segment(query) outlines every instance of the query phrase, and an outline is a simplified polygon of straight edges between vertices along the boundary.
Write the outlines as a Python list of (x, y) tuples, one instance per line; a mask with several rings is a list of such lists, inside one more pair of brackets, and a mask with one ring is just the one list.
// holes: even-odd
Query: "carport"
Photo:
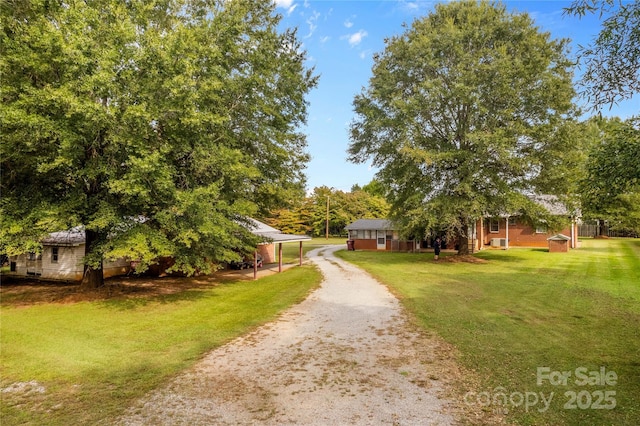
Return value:
[[(285, 233), (268, 225), (251, 218), (250, 220), (253, 224), (252, 233), (262, 238), (263, 242), (258, 245), (260, 246), (273, 245), (277, 244), (277, 250), (278, 272), (282, 272), (282, 247), (284, 243), (299, 243), (299, 266), (302, 266), (303, 252), (302, 246), (303, 242), (311, 240), (311, 237), (304, 235), (285, 234)], [(254, 279), (257, 279), (257, 273), (258, 269), (257, 265), (258, 247), (254, 252)]]

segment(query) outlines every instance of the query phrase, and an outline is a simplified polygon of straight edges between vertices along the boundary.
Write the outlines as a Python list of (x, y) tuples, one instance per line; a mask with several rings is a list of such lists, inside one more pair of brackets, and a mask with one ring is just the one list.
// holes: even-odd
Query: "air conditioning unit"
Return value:
[(492, 238), (491, 241), (491, 247), (506, 247), (506, 238)]

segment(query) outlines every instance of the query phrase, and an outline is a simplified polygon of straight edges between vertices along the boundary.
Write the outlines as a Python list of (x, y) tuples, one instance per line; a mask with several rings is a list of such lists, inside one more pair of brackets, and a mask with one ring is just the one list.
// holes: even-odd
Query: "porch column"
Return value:
[(509, 246), (509, 216), (506, 216), (505, 223), (505, 227), (506, 233), (505, 238), (505, 250), (508, 250)]
[(478, 248), (479, 250), (483, 250), (484, 246), (484, 226), (483, 228), (484, 223), (484, 219), (481, 215), (480, 220), (480, 238), (478, 243), (479, 247)]
[(278, 246), (278, 271), (281, 272), (282, 272), (282, 243), (279, 243)]

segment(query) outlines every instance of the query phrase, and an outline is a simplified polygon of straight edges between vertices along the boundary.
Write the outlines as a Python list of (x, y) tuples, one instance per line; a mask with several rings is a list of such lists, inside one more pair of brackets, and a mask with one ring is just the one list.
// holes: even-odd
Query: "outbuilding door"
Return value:
[(386, 250), (386, 231), (382, 230), (377, 230), (377, 250)]
[(26, 265), (26, 269), (27, 275), (42, 275), (42, 254), (30, 253), (27, 256)]

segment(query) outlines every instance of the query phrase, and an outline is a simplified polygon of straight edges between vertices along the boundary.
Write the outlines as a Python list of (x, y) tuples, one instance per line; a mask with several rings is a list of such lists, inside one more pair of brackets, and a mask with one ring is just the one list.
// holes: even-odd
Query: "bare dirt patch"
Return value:
[(79, 284), (18, 279), (8, 280), (3, 279), (0, 285), (0, 304), (4, 306), (27, 306), (35, 304), (54, 303), (74, 303), (86, 301), (97, 301), (115, 299), (140, 298), (150, 298), (178, 293), (189, 290), (207, 288), (219, 285), (223, 280), (218, 276), (206, 276), (204, 277), (166, 277), (162, 278), (150, 277), (119, 277), (106, 280), (104, 286), (96, 289), (82, 289)]

